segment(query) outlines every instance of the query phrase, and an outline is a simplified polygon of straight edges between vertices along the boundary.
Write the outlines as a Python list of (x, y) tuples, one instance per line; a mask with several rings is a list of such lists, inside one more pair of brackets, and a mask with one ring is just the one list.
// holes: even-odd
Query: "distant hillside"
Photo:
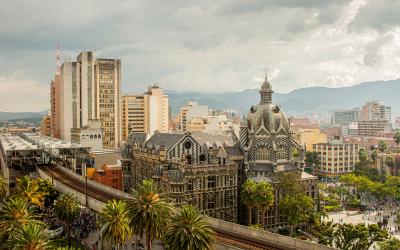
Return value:
[(46, 111), (36, 112), (4, 112), (0, 111), (0, 121), (16, 121), (25, 119), (29, 119), (40, 118), (48, 114), (48, 113), (47, 109)]
[[(397, 80), (370, 82), (360, 84), (349, 87), (334, 88), (320, 87), (308, 87), (295, 90), (287, 94), (275, 93), (273, 97), (274, 102), (280, 105), (286, 113), (291, 114), (303, 113), (305, 111), (320, 111), (325, 112), (340, 109), (349, 109), (355, 107), (361, 107), (365, 102), (375, 100), (387, 105), (392, 106), (392, 112), (395, 114), (400, 112), (400, 79)], [(240, 92), (212, 94), (206, 93), (169, 93), (169, 102), (173, 112), (174, 113), (178, 112), (181, 107), (186, 105), (188, 101), (193, 100), (203, 104), (208, 104), (210, 108), (215, 109), (231, 108), (239, 110), (243, 112), (247, 112), (252, 104), (257, 104), (259, 99), (259, 94), (257, 89), (251, 89)]]

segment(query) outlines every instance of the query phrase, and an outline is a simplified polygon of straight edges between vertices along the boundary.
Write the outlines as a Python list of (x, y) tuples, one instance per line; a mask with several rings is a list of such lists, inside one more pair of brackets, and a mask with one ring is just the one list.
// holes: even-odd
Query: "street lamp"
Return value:
[(87, 171), (86, 162), (84, 158), (83, 160), (85, 161), (81, 162), (81, 164), (82, 168), (85, 179), (85, 202), (87, 208), (88, 205), (87, 190)]

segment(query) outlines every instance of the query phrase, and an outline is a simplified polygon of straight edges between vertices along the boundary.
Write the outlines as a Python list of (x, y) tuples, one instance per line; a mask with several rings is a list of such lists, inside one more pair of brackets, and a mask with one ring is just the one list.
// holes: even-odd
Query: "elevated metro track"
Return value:
[[(216, 239), (219, 244), (232, 247), (232, 249), (238, 249), (259, 250), (263, 249), (270, 250), (293, 250), (297, 249), (306, 250), (331, 250), (332, 248), (296, 239), (267, 232), (255, 230), (252, 230), (247, 227), (210, 218), (208, 218), (211, 227), (216, 233)], [(119, 192), (119, 196), (112, 191), (108, 192), (101, 186), (97, 186), (89, 180), (87, 184), (87, 190), (85, 187), (85, 180), (81, 177), (68, 172), (68, 171), (57, 168), (41, 167), (39, 169), (44, 172), (46, 176), (51, 178), (67, 187), (80, 193), (81, 195), (86, 193), (91, 199), (99, 201), (102, 204), (110, 200), (123, 200), (127, 198), (127, 194), (125, 193)], [(103, 206), (101, 205), (98, 210)]]
[[(240, 249), (257, 250), (265, 249), (266, 250), (293, 249), (295, 248), (282, 247), (278, 246), (265, 240), (237, 233), (227, 231), (216, 227), (211, 228), (217, 233), (216, 238), (217, 242)], [(68, 174), (68, 173), (57, 168), (52, 169), (48, 167), (41, 166), (40, 169), (53, 178), (57, 181), (62, 183), (72, 189), (85, 195), (85, 183), (80, 179)], [(125, 199), (120, 196), (116, 196), (105, 191), (88, 183), (87, 186), (87, 196), (93, 198), (97, 200), (105, 203), (109, 200), (115, 199), (118, 200)]]

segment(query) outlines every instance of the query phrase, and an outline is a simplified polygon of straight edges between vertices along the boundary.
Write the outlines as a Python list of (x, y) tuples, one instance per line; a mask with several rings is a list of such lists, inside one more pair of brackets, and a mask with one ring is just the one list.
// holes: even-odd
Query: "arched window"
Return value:
[(264, 147), (259, 147), (261, 148), (256, 149), (255, 156), (255, 160), (270, 160), (270, 150), (268, 148)]
[(90, 135), (90, 139), (93, 139), (93, 135)]
[(101, 137), (100, 133), (98, 136), (99, 140)]
[(199, 157), (200, 162), (204, 162), (206, 160), (206, 156), (203, 154), (202, 153)]
[(97, 135), (94, 135), (94, 139), (97, 139)]
[(287, 159), (287, 152), (286, 148), (285, 148), (282, 146), (281, 146), (277, 148), (277, 157), (278, 161), (280, 159)]

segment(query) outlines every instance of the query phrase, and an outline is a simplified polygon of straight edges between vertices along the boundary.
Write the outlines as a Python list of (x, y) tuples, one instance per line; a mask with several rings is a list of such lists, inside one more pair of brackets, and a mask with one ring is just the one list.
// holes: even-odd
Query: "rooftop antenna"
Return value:
[(61, 58), (60, 45), (57, 41), (56, 56), (56, 75), (60, 75), (60, 70), (61, 62), (60, 60)]

